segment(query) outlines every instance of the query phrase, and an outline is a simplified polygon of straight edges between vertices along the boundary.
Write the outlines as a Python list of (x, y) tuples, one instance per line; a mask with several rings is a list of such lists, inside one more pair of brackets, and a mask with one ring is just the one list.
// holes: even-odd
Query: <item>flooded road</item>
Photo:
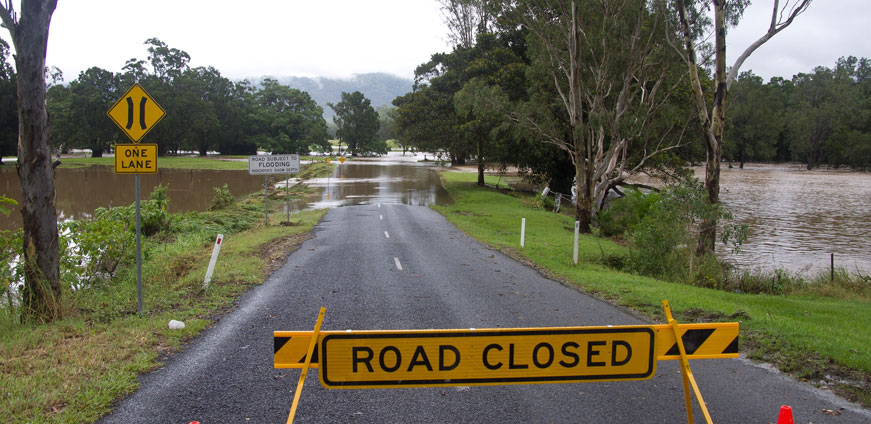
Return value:
[(379, 203), (423, 206), (446, 203), (451, 199), (443, 187), (438, 175), (431, 167), (408, 162), (404, 163), (359, 160), (361, 161), (347, 162), (337, 167), (333, 175), (328, 178), (313, 179), (306, 182), (309, 186), (322, 188), (323, 192), (309, 203), (308, 208), (329, 208), (341, 206), (374, 204)]
[[(776, 269), (812, 274), (828, 269), (831, 254), (835, 254), (835, 266), (871, 275), (871, 174), (830, 170), (807, 171), (800, 165), (770, 165), (748, 164), (743, 170), (723, 168), (721, 176), (721, 200), (734, 214), (737, 220), (750, 226), (750, 237), (739, 254), (728, 257), (739, 268), (770, 271)], [(291, 211), (306, 209), (382, 203), (416, 205), (444, 204), (450, 201), (434, 167), (418, 163), (420, 156), (393, 154), (387, 157), (373, 160), (357, 159), (338, 165), (332, 177), (308, 180), (305, 184), (320, 189), (309, 198), (292, 201)], [(76, 169), (59, 168), (57, 180), (57, 206), (62, 219), (87, 217), (98, 207), (130, 205), (134, 200), (133, 176), (114, 174), (112, 167), (91, 167)], [(249, 176), (246, 171), (163, 170), (157, 175), (142, 175), (142, 197), (146, 198), (156, 184), (168, 185), (171, 211), (206, 210), (213, 195), (213, 188), (227, 183), (234, 197), (262, 190), (263, 176)], [(20, 189), (14, 167), (0, 167), (0, 193), (20, 200)], [(20, 227), (20, 214), (16, 209), (7, 217), (0, 217), (0, 229)], [(697, 175), (703, 176), (703, 169), (697, 168)]]
[[(416, 160), (421, 157), (390, 155), (389, 161), (361, 159), (338, 165), (332, 177), (306, 180), (306, 185), (321, 189), (307, 199), (298, 199), (291, 202), (290, 211), (367, 204), (403, 204), (424, 206), (449, 201), (449, 197), (432, 166), (418, 164)], [(92, 166), (85, 168), (58, 168), (56, 177), (58, 214), (60, 220), (88, 218), (96, 208), (131, 205), (135, 200), (133, 175), (115, 175), (113, 167)], [(227, 184), (232, 194), (237, 197), (263, 189), (264, 177), (248, 175), (246, 170), (233, 171), (183, 170), (165, 169), (154, 175), (141, 175), (141, 197), (146, 200), (154, 187), (161, 183), (168, 188), (170, 212), (206, 210), (214, 194), (213, 188)], [(0, 193), (21, 202), (21, 187), (14, 167), (0, 167)], [(16, 206), (8, 216), (0, 217), (0, 230), (21, 227), (21, 214)], [(275, 184), (283, 188), (284, 181)]]

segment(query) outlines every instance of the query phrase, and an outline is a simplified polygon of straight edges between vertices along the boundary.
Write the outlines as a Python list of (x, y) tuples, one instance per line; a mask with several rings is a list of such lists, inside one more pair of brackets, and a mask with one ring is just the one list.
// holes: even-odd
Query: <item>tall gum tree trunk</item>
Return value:
[(0, 9), (4, 25), (9, 31), (16, 50), (15, 59), (17, 71), (19, 126), (18, 162), (17, 171), (22, 186), (23, 198), (21, 210), (23, 220), (25, 284), (23, 295), (23, 311), (26, 317), (42, 320), (50, 320), (61, 317), (58, 236), (54, 176), (51, 161), (49, 127), (45, 105), (45, 63), (49, 26), (52, 14), (58, 1), (32, 0), (22, 0), (20, 21), (15, 15), (10, 2), (5, 2)]

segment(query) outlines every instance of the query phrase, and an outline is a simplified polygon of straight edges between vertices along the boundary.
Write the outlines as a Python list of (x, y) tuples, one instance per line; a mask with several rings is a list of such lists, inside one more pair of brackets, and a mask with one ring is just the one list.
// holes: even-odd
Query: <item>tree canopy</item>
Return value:
[(336, 135), (339, 140), (347, 144), (349, 150), (353, 156), (370, 153), (381, 154), (387, 154), (387, 144), (379, 137), (380, 123), (378, 114), (372, 106), (370, 101), (359, 90), (351, 93), (345, 92), (341, 93), (341, 101), (335, 104), (329, 103), (330, 108), (336, 113), (333, 120), (337, 128)]

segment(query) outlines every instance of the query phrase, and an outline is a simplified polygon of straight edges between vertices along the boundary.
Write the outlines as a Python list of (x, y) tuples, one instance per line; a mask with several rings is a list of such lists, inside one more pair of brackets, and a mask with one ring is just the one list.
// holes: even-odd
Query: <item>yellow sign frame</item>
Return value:
[(113, 105), (107, 112), (110, 119), (130, 138), (133, 143), (137, 143), (166, 115), (165, 111), (138, 83), (134, 83)]
[[(115, 174), (154, 174), (158, 173), (158, 145), (153, 143), (128, 143), (124, 144), (115, 144)], [(126, 153), (136, 151), (144, 152), (129, 155)]]

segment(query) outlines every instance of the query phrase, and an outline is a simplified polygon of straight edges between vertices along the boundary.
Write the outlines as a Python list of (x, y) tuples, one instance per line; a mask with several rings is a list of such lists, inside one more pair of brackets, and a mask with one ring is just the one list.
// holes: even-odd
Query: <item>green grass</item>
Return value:
[[(248, 170), (248, 165), (247, 160), (238, 160), (241, 159), (247, 159), (247, 156), (233, 155), (235, 156), (218, 156), (198, 157), (176, 156), (166, 156), (158, 158), (158, 169), (192, 169), (215, 170)], [(85, 167), (94, 165), (111, 166), (115, 166), (114, 157), (103, 157), (101, 158), (62, 158), (60, 167), (66, 167), (70, 168), (79, 167)], [(306, 161), (323, 161), (325, 158), (318, 156), (301, 156), (299, 160)]]
[[(158, 169), (196, 169), (219, 170), (247, 170), (248, 166), (247, 161), (227, 160), (223, 157), (208, 157), (204, 158), (198, 157), (167, 156), (158, 158)], [(103, 157), (101, 158), (62, 158), (60, 167), (84, 167), (94, 165), (115, 166), (115, 157)]]
[[(64, 292), (64, 318), (48, 324), (20, 324), (8, 308), (0, 308), (0, 413), (6, 422), (36, 422), (90, 423), (109, 412), (116, 401), (138, 388), (137, 375), (158, 367), (167, 354), (178, 350), (185, 342), (209, 326), (216, 314), (229, 309), (240, 295), (266, 278), (270, 266), (280, 262), (323, 216), (325, 210), (300, 212), (292, 215), (290, 226), (264, 226), (262, 196), (252, 195), (223, 210), (175, 215), (172, 232), (143, 239), (143, 315), (137, 316), (135, 267), (128, 261), (112, 280), (85, 290)], [(209, 289), (204, 291), (202, 285), (215, 236), (219, 231), (226, 236)], [(330, 171), (333, 167), (320, 163), (306, 173), (311, 178)], [(186, 322), (184, 330), (169, 330), (167, 325), (170, 319)]]
[[(725, 321), (731, 316), (739, 317), (746, 354), (772, 362), (801, 378), (819, 379), (829, 372), (865, 382), (857, 397), (868, 399), (871, 390), (868, 386), (871, 367), (871, 304), (866, 301), (799, 295), (778, 296), (740, 294), (663, 281), (622, 272), (605, 266), (610, 258), (626, 254), (626, 249), (609, 240), (582, 234), (579, 243), (579, 265), (572, 265), (573, 218), (541, 210), (537, 196), (507, 195), (500, 191), (473, 186), (476, 174), (444, 172), (445, 185), (454, 200), (449, 206), (433, 206), (452, 223), (472, 237), (494, 247), (534, 262), (556, 277), (576, 285), (585, 291), (636, 310), (657, 321), (664, 321), (661, 300), (668, 299), (679, 321), (691, 322), (702, 317)], [(526, 217), (525, 249), (519, 247), (520, 220)], [(487, 176), (487, 184), (496, 183), (496, 177)]]

